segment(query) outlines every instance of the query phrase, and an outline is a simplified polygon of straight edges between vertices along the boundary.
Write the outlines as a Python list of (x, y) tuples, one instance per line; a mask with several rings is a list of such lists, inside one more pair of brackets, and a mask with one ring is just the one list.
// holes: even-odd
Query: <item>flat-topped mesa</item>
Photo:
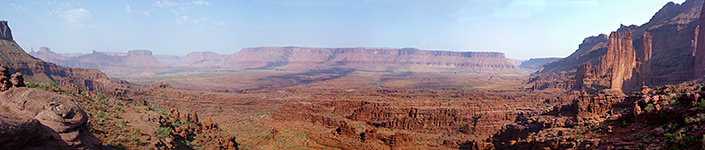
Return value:
[(12, 36), (11, 31), (6, 20), (0, 20), (0, 39), (5, 40), (14, 41)]
[(509, 73), (520, 72), (517, 68), (506, 59), (503, 53), (493, 52), (469, 52), (435, 51), (422, 50), (411, 48), (398, 49), (388, 48), (312, 48), (288, 47), (259, 47), (257, 48), (246, 48), (237, 53), (227, 56), (221, 61), (220, 65), (225, 68), (229, 67), (242, 68), (270, 68), (293, 69), (320, 69), (343, 68), (378, 71), (459, 71), (482, 72), (504, 72)]
[(128, 52), (128, 56), (151, 56), (152, 54), (152, 52), (148, 50), (131, 50), (129, 51)]

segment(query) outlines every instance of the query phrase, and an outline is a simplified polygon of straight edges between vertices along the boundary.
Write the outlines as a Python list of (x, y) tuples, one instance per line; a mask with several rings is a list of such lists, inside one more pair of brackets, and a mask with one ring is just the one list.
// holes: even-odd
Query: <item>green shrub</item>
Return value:
[(696, 84), (695, 91), (701, 91), (702, 89), (702, 85), (698, 84), (697, 86)]
[(31, 82), (30, 82), (27, 84), (25, 85), (29, 88), (38, 88), (39, 86), (40, 85), (33, 81)]
[(120, 120), (119, 124), (124, 127), (127, 125), (127, 124), (126, 120)]
[(172, 129), (171, 127), (160, 127), (156, 130), (156, 134), (162, 139), (164, 139), (170, 136), (170, 133)]
[(133, 143), (131, 144), (137, 145), (141, 144), (141, 142), (138, 136), (137, 135), (133, 135), (129, 140), (131, 140), (129, 141)]
[(648, 104), (645, 108), (645, 110), (650, 111), (654, 109), (654, 108), (653, 104)]
[(52, 87), (58, 87), (58, 84), (57, 83), (52, 81), (53, 82), (49, 82), (49, 86)]
[(685, 122), (688, 123), (694, 122), (696, 120), (694, 118), (688, 117), (686, 119), (685, 117)]

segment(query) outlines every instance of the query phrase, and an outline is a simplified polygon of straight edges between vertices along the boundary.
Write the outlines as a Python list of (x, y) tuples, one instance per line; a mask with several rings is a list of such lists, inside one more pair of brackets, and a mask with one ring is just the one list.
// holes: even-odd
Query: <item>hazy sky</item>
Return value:
[[(246, 47), (274, 46), (329, 47), (382, 47), (399, 48), (410, 47), (433, 50), (474, 51), (491, 51), (504, 52), (509, 58), (525, 58), (554, 56), (565, 57), (574, 51), (585, 37), (616, 30), (620, 24), (643, 24), (670, 0), (230, 0), (226, 1), (204, 0), (115, 0), (57, 1), (26, 0), (16, 1), (0, 0), (0, 19), (9, 21), (15, 40), (27, 51), (43, 46), (49, 47), (54, 51), (62, 53), (89, 53), (93, 50), (104, 51), (125, 51), (135, 49), (148, 49), (157, 54), (183, 55), (196, 51), (212, 51), (223, 54), (230, 54)], [(677, 4), (685, 0), (676, 0)]]

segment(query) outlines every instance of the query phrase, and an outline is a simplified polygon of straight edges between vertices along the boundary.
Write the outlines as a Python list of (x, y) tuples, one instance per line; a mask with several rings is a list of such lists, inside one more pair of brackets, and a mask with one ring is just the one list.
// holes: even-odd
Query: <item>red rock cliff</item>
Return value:
[[(586, 87), (574, 87), (591, 85), (592, 92), (608, 89), (615, 90), (620, 89), (624, 92), (629, 92), (637, 90), (643, 85), (654, 86), (676, 83), (692, 80), (699, 74), (697, 68), (703, 68), (698, 66), (705, 66), (702, 60), (705, 54), (698, 57), (698, 51), (696, 41), (703, 38), (696, 38), (700, 15), (704, 0), (687, 0), (681, 4), (671, 3), (666, 4), (650, 21), (640, 26), (633, 25), (629, 26), (622, 26), (608, 38), (604, 35), (586, 38), (577, 51), (565, 58), (545, 65), (528, 79), (527, 83), (532, 84), (534, 89), (547, 89), (551, 88), (571, 90), (584, 89)], [(591, 70), (579, 70), (580, 66), (586, 63), (590, 64)], [(596, 76), (592, 79), (584, 78), (588, 73)], [(614, 33), (628, 34), (623, 36)], [(589, 79), (591, 84), (585, 84)]]
[(436, 71), (440, 70), (447, 71), (494, 72), (518, 72), (518, 69), (506, 59), (503, 53), (489, 52), (462, 52), (440, 51), (429, 51), (409, 48), (401, 49), (379, 48), (310, 48), (288, 47), (261, 47), (257, 48), (246, 48), (237, 53), (228, 56), (221, 61), (221, 67), (256, 68), (310, 69), (349, 68), (355, 69), (379, 71)]
[[(696, 39), (693, 41), (697, 41), (695, 53), (694, 51), (694, 77), (701, 77), (705, 76), (705, 31), (702, 27), (705, 23), (705, 13), (701, 13), (705, 11), (704, 7), (702, 10), (701, 8), (701, 12), (699, 19), (699, 25)], [(705, 2), (703, 2), (703, 5), (705, 5)]]

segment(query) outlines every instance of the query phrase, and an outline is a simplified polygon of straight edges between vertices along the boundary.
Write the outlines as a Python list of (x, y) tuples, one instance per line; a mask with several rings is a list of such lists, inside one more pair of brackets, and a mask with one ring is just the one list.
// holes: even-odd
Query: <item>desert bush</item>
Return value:
[(30, 82), (25, 85), (29, 88), (39, 88), (39, 84), (35, 82)]
[(162, 139), (164, 139), (170, 136), (170, 133), (172, 129), (171, 127), (160, 127), (156, 130), (156, 134)]
[(140, 137), (136, 135), (132, 135), (134, 136), (131, 136), (129, 140), (131, 140), (129, 141), (133, 143), (131, 144), (137, 145), (141, 144), (141, 142), (139, 138)]
[(649, 104), (645, 107), (645, 110), (650, 111), (654, 109), (653, 103), (652, 105), (651, 103)]
[(126, 120), (120, 120), (119, 123), (121, 126), (125, 127), (127, 124)]

